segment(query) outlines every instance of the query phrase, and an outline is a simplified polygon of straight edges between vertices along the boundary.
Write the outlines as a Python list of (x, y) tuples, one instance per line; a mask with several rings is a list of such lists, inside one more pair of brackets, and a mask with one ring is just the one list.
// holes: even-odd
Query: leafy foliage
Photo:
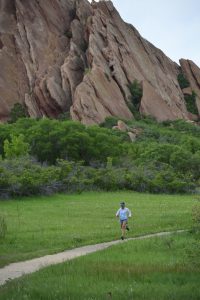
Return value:
[(70, 112), (66, 111), (68, 112), (61, 113), (58, 117), (58, 120), (63, 121), (70, 120), (71, 119)]
[(196, 102), (196, 95), (194, 91), (193, 90), (192, 95), (185, 95), (184, 99), (185, 99), (186, 106), (188, 111), (192, 113), (197, 115), (199, 114)]
[(139, 83), (137, 80), (133, 80), (135, 81), (129, 85), (129, 89), (131, 93), (132, 97), (132, 101), (135, 107), (136, 107), (137, 109), (140, 104), (141, 99), (143, 94), (141, 85)]
[(130, 102), (129, 107), (135, 117), (138, 117), (139, 107), (140, 109), (140, 104), (143, 93), (141, 85), (137, 80), (133, 80), (135, 81), (128, 85), (131, 95), (131, 104)]
[(18, 136), (11, 135), (11, 140), (10, 142), (7, 138), (4, 142), (4, 153), (6, 158), (12, 158), (16, 157), (23, 156), (27, 155), (29, 151), (29, 145), (28, 143), (24, 141), (24, 136), (25, 135), (21, 134)]
[(112, 129), (115, 125), (116, 127), (117, 121), (120, 119), (116, 117), (111, 116), (113, 117), (107, 117), (104, 122), (99, 125), (102, 127)]
[(180, 73), (177, 78), (181, 89), (182, 89), (186, 88), (190, 86), (189, 82), (186, 77), (185, 77), (183, 73)]
[(14, 123), (19, 119), (27, 116), (27, 114), (25, 106), (19, 103), (16, 103), (11, 110), (10, 115), (10, 123)]
[(143, 192), (162, 193), (183, 193), (194, 192), (200, 183), (200, 127), (181, 121), (166, 122), (159, 124), (154, 120), (149, 118), (141, 119), (140, 121), (132, 120), (126, 121), (131, 130), (139, 130), (139, 134), (133, 144), (126, 133), (110, 129), (114, 125), (116, 125), (117, 119), (107, 119), (102, 126), (86, 126), (70, 120), (64, 121), (44, 119), (40, 120), (27, 119), (19, 119), (15, 124), (0, 124), (0, 154), (3, 158), (0, 162), (0, 191), (1, 197), (9, 197), (15, 195), (50, 194), (59, 191), (71, 192), (75, 191), (80, 192), (86, 190), (121, 190), (125, 189)]

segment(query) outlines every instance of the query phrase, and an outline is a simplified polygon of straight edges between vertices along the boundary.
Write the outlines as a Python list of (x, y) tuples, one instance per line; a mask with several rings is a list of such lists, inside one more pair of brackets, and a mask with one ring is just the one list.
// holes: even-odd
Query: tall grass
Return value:
[(91, 192), (78, 195), (57, 195), (50, 197), (37, 197), (18, 199), (11, 201), (0, 202), (0, 210), (5, 217), (8, 229), (7, 234), (0, 244), (0, 267), (11, 262), (27, 259), (61, 251), (83, 245), (96, 243), (113, 240), (120, 238), (120, 231), (119, 224), (115, 216), (120, 201), (124, 200), (132, 211), (133, 216), (130, 220), (130, 228), (129, 237), (141, 235), (142, 234), (186, 228), (190, 228), (192, 223), (192, 218), (191, 213), (192, 207), (197, 201), (192, 196), (166, 195), (153, 195), (128, 192), (104, 193)]
[[(185, 250), (187, 246), (193, 244), (195, 237), (191, 234), (187, 233), (182, 235), (162, 238), (155, 238), (147, 240), (142, 240), (132, 241), (115, 246), (106, 250), (73, 260), (66, 263), (44, 269), (36, 273), (14, 281), (0, 289), (0, 299), (15, 300), (27, 299), (28, 300), (81, 300), (87, 300), (91, 299), (101, 300), (110, 299), (123, 300), (127, 299), (142, 300), (187, 300), (191, 299), (196, 300), (200, 299), (200, 291), (199, 287), (200, 275), (200, 265), (191, 265), (190, 261)], [(167, 246), (170, 238), (171, 247)]]
[(0, 239), (4, 239), (7, 231), (7, 226), (5, 218), (3, 215), (0, 215)]

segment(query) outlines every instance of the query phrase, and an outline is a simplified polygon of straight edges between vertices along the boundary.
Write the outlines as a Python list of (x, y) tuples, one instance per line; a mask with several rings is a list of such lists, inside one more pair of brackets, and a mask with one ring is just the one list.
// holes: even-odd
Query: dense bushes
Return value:
[(41, 165), (27, 157), (22, 157), (17, 159), (4, 160), (0, 162), (0, 182), (1, 194), (3, 197), (7, 197), (19, 195), (30, 195), (39, 193), (49, 185), (53, 185), (59, 177), (57, 173), (58, 173), (56, 167), (52, 166), (48, 167), (42, 167)]
[(7, 158), (13, 158), (23, 156), (28, 154), (29, 150), (29, 145), (28, 143), (24, 141), (24, 136), (21, 134), (20, 134), (17, 136), (11, 135), (11, 139), (10, 142), (7, 138), (4, 142), (4, 156)]
[(13, 196), (20, 196), (25, 195), (27, 196), (37, 194), (50, 194), (54, 192), (63, 191), (78, 191), (81, 185), (85, 184), (86, 177), (82, 172), (80, 163), (74, 164), (76, 163), (65, 161), (58, 161), (56, 165), (52, 166), (48, 166), (40, 164), (30, 157), (27, 156), (16, 159), (7, 160), (7, 159), (0, 162), (0, 191), (1, 197), (7, 198)]
[(22, 119), (16, 123), (11, 125), (1, 125), (0, 130), (0, 151), (3, 156), (5, 156), (5, 152), (3, 151), (3, 147), (5, 139), (11, 141), (12, 137), (10, 136), (18, 136), (22, 134), (25, 140), (30, 146), (30, 154), (35, 157), (41, 162), (46, 162), (53, 164), (56, 162), (57, 158), (61, 158), (76, 161), (84, 160), (88, 165), (88, 163), (96, 160), (105, 162), (108, 156), (117, 157), (121, 154), (121, 145), (126, 136), (119, 132), (115, 132), (106, 128), (100, 128), (97, 126), (86, 127), (79, 123), (71, 121), (63, 121), (44, 119), (40, 120)]
[(167, 165), (163, 164), (144, 166), (129, 165), (129, 167), (121, 166), (109, 166), (107, 165), (99, 167), (84, 166), (82, 162), (76, 163), (63, 160), (58, 160), (55, 166), (49, 166), (43, 165), (26, 156), (17, 159), (5, 160), (0, 162), (0, 194), (1, 198), (9, 198), (15, 196), (28, 196), (38, 194), (51, 194), (57, 192), (80, 192), (88, 190), (103, 190), (110, 191), (127, 189), (142, 192), (165, 193), (176, 193), (191, 192), (194, 188), (194, 183), (191, 182), (191, 178), (186, 176), (176, 174), (173, 169)]
[(173, 193), (194, 192), (199, 185), (200, 179), (200, 127), (182, 121), (166, 122), (159, 124), (154, 120), (149, 118), (138, 121), (127, 121), (127, 125), (131, 128), (138, 129), (140, 133), (135, 142), (131, 143), (126, 133), (115, 130), (108, 129), (116, 124), (117, 119), (108, 118), (101, 127), (93, 126), (88, 127), (72, 121), (20, 119), (15, 124), (0, 124), (0, 153), (2, 157), (0, 161), (0, 197), (7, 197), (22, 195), (45, 194), (61, 191), (69, 192), (96, 189), (110, 190), (127, 189), (137, 191), (159, 193)]

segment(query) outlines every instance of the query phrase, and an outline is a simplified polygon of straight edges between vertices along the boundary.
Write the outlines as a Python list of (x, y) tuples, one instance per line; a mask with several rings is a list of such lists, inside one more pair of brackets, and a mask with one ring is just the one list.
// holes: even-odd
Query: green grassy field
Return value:
[(40, 271), (9, 283), (0, 289), (0, 299), (13, 300), (20, 300), (24, 299), (31, 300), (85, 300), (110, 299), (123, 300), (127, 299), (150, 300), (196, 300), (200, 299), (200, 291), (199, 287), (200, 277), (200, 261), (193, 263), (187, 253), (188, 246), (196, 242), (194, 235), (187, 233), (178, 235), (173, 235), (169, 237), (152, 238), (147, 240), (141, 240), (131, 241), (113, 247), (106, 250), (73, 260), (66, 263), (55, 266), (49, 267)]
[(163, 195), (153, 195), (128, 192), (104, 193), (106, 192), (89, 192), (78, 195), (55, 195), (51, 197), (41, 197), (25, 198), (16, 200), (0, 202), (0, 214), (4, 216), (8, 227), (8, 232), (5, 238), (0, 240), (0, 267), (12, 262), (27, 259), (61, 251), (82, 245), (91, 244), (118, 239), (120, 235), (119, 225), (116, 220), (115, 215), (121, 200), (126, 201), (127, 205), (133, 212), (133, 217), (130, 221), (130, 230), (129, 237), (149, 233), (179, 229), (190, 228), (192, 221), (191, 214), (192, 206), (196, 203), (195, 196)]

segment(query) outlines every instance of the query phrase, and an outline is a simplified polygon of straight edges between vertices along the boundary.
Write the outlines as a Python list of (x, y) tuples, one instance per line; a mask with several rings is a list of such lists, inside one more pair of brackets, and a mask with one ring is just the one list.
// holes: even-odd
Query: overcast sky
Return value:
[(185, 58), (190, 59), (200, 66), (200, 0), (166, 0), (168, 1), (160, 0), (112, 0), (115, 6), (124, 20), (134, 25), (139, 31), (141, 35), (163, 51), (174, 61), (178, 62), (180, 58)]

